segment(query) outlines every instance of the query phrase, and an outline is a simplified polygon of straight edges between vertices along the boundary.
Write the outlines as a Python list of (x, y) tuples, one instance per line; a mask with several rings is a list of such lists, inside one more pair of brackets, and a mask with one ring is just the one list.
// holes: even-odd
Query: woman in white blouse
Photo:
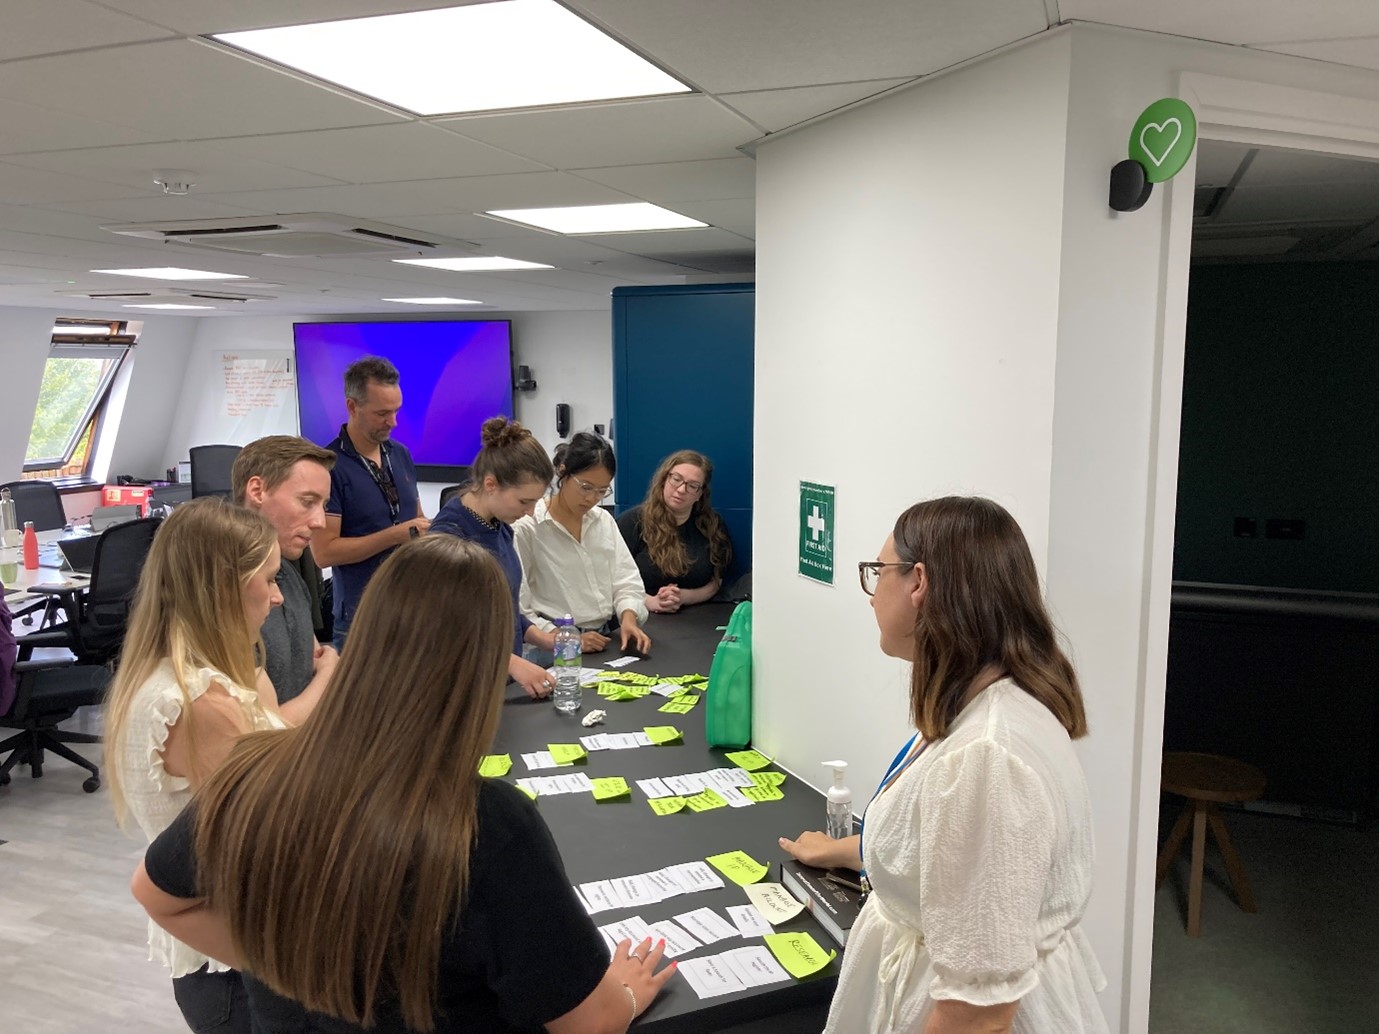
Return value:
[(1095, 996), (1106, 984), (1080, 924), (1092, 889), (1093, 835), (1087, 786), (1071, 741), (1088, 731), (1078, 681), (1043, 604), (1036, 570), (1021, 529), (1004, 509), (987, 499), (950, 497), (916, 504), (901, 515), (876, 560), (859, 564), (863, 590), (871, 596), (883, 653), (912, 661), (910, 712), (917, 734), (898, 754), (865, 814), (863, 834), (838, 841), (812, 831), (780, 845), (806, 864), (863, 867), (873, 889), (850, 936), (826, 1031), (831, 1034), (865, 1031), (917, 1034), (1103, 1034), (1108, 1028)]
[(553, 619), (569, 614), (582, 632), (583, 653), (600, 653), (617, 634), (622, 649), (648, 653), (652, 641), (640, 626), (647, 616), (642, 578), (613, 517), (599, 505), (610, 492), (617, 465), (610, 443), (595, 433), (579, 432), (556, 453), (557, 489), (550, 497), (536, 504), (534, 515), (523, 517), (513, 525), (514, 542), (524, 570), (520, 605), (525, 616), (546, 633), (554, 630)]
[[(120, 823), (132, 816), (150, 842), (172, 822), (197, 788), (227, 757), (235, 740), (246, 731), (286, 727), (271, 686), (255, 663), (255, 644), (270, 609), (283, 601), (276, 580), (280, 559), (276, 531), (260, 514), (216, 498), (204, 498), (179, 506), (159, 528), (141, 575), (118, 670), (107, 699), (105, 723), (110, 791)], [(248, 1007), (239, 974), (184, 945), (149, 922), (149, 957), (171, 970), (175, 997), (191, 1029), (246, 1034), (251, 1030)]]

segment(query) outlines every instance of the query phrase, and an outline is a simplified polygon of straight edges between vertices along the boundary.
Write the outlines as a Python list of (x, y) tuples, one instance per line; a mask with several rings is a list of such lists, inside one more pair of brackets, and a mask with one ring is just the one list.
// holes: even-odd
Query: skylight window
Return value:
[(691, 92), (690, 88), (552, 0), (507, 0), (458, 7), (220, 34), (211, 38), (331, 83), (423, 116), (554, 105)]
[(700, 228), (708, 225), (647, 202), (603, 205), (489, 211), (485, 214), (504, 220), (568, 235), (577, 235)]
[(475, 256), (469, 257), (414, 259), (392, 259), (397, 263), (441, 269), (451, 271), (471, 272), (546, 269), (555, 268), (550, 265), (496, 256), (489, 257)]

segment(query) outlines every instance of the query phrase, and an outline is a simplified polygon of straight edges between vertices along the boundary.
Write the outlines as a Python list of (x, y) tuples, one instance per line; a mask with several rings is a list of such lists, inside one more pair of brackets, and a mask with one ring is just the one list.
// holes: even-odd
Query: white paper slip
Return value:
[(659, 695), (664, 697), (668, 697), (681, 691), (683, 687), (670, 683), (663, 683), (649, 687), (651, 693)]
[(658, 902), (661, 898), (658, 892), (644, 875), (633, 875), (616, 878), (610, 881), (617, 895), (633, 907), (645, 904)]
[(537, 792), (538, 796), (548, 796), (557, 795), (563, 792), (560, 788), (558, 782), (552, 777), (534, 776), (525, 781)]
[[(581, 667), (579, 671), (579, 677), (581, 685), (592, 681), (598, 676), (602, 674), (601, 669), (588, 667)], [(546, 670), (554, 679), (558, 673), (556, 668), (553, 666)]]
[(725, 787), (716, 788), (716, 792), (727, 802), (730, 807), (737, 808), (751, 806), (754, 802), (744, 796), (740, 790), (735, 787), (727, 786)]
[(631, 916), (612, 924), (605, 925), (599, 928), (611, 936), (615, 944), (624, 939), (632, 940), (634, 947), (648, 936), (648, 926), (640, 916)]
[(687, 981), (700, 999), (706, 999), (742, 990), (746, 987), (733, 970), (722, 964), (716, 956), (710, 956), (686, 960), (678, 964), (677, 970)]
[(612, 892), (608, 881), (594, 881), (579, 885), (577, 889), (581, 892), (591, 913), (594, 913), (620, 907), (620, 902), (612, 896)]
[(661, 778), (665, 785), (673, 790), (676, 795), (688, 796), (696, 794), (705, 787), (698, 773), (690, 775), (666, 776)]
[(664, 869), (642, 874), (663, 900), (682, 894), (685, 890), (681, 883)]
[(527, 789), (539, 796), (540, 792), (536, 784), (536, 780), (532, 778), (519, 778), (514, 781), (518, 787)]
[(712, 908), (702, 907), (693, 911), (673, 916), (674, 920), (705, 944), (709, 944), (723, 939), (740, 936), (736, 927), (722, 919)]
[(651, 778), (643, 780), (637, 780), (637, 785), (650, 800), (675, 795), (660, 779)]
[(758, 883), (746, 885), (743, 888), (752, 904), (768, 922), (774, 925), (787, 921), (800, 913), (806, 907), (786, 891), (780, 883)]
[(589, 751), (596, 751), (610, 749), (607, 740), (607, 734), (594, 734), (596, 735), (580, 736), (580, 743)]
[(571, 774), (549, 777), (553, 781), (560, 785), (562, 792), (570, 793), (579, 792), (592, 792), (593, 784), (584, 773)]
[(537, 751), (529, 753), (523, 753), (520, 757), (530, 770), (535, 770), (558, 767), (549, 751)]
[(735, 767), (714, 770), (723, 778), (725, 784), (741, 788), (752, 787), (755, 783), (748, 771)]
[(636, 662), (642, 658), (634, 655), (627, 655), (611, 661), (605, 662), (605, 666), (611, 668), (621, 668)]
[(617, 750), (622, 749), (633, 749), (640, 746), (636, 738), (636, 734), (630, 733), (609, 733), (605, 735), (609, 748)]
[(572, 885), (575, 895), (588, 914), (593, 914), (596, 910), (593, 908), (580, 890), (578, 886)]
[(687, 893), (710, 889), (720, 888), (724, 886), (722, 879), (703, 861), (695, 861), (668, 867), (669, 872), (681, 883)]
[(618, 943), (606, 929), (600, 927), (599, 932), (605, 942), (611, 958), (611, 956), (615, 950)]
[(654, 938), (663, 938), (665, 942), (664, 956), (672, 958), (695, 950), (703, 945), (694, 936), (671, 920), (664, 920), (649, 925), (648, 934)]
[(635, 739), (637, 746), (641, 747), (654, 745), (652, 739), (644, 732), (635, 732), (631, 734)]
[(789, 975), (764, 945), (749, 945), (721, 953), (716, 957), (739, 978), (746, 986), (761, 986), (790, 980)]
[(771, 926), (756, 909), (753, 904), (727, 906), (727, 912), (743, 937), (750, 937), (761, 936), (774, 932)]

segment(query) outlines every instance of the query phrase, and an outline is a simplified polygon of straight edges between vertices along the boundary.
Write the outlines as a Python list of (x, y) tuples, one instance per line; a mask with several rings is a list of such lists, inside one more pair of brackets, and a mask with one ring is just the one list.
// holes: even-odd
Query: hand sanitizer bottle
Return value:
[(834, 760), (823, 763), (825, 767), (831, 768), (833, 773), (833, 783), (827, 792), (826, 833), (830, 838), (841, 839), (853, 835), (852, 797), (851, 792), (843, 783), (847, 765), (846, 761)]

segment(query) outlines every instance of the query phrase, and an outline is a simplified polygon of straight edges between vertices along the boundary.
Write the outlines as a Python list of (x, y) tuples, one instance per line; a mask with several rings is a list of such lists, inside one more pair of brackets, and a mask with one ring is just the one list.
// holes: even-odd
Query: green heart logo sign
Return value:
[(1197, 125), (1193, 110), (1184, 102), (1175, 98), (1165, 98), (1152, 103), (1138, 118), (1131, 133), (1128, 150), (1129, 157), (1137, 161), (1144, 167), (1146, 180), (1151, 184), (1168, 180), (1183, 168), (1191, 154), (1196, 141)]

